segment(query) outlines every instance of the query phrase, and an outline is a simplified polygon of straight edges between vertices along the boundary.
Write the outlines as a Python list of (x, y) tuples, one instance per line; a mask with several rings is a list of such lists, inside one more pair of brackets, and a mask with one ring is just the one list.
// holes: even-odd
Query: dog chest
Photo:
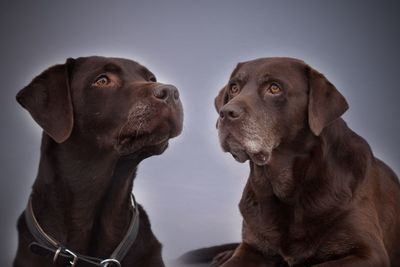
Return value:
[[(332, 242), (326, 242), (331, 239), (328, 229), (330, 223), (323, 220), (318, 222), (308, 217), (303, 213), (284, 204), (274, 197), (270, 197), (259, 199), (248, 183), (245, 188), (242, 198), (239, 205), (243, 218), (243, 224), (242, 235), (243, 241), (258, 249), (265, 255), (279, 255), (283, 257), (286, 262), (291, 265), (302, 264), (306, 262), (319, 262), (320, 260), (331, 256), (332, 251), (329, 244)], [(335, 248), (335, 252), (340, 254), (345, 253), (348, 249), (348, 245), (345, 241), (339, 242), (342, 238), (340, 238), (332, 243), (343, 243), (342, 249)]]

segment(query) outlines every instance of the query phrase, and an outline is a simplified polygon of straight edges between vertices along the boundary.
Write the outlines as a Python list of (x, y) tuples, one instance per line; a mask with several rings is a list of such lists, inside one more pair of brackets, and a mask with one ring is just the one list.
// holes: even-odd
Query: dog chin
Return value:
[(266, 165), (269, 163), (270, 157), (270, 153), (269, 153), (265, 151), (253, 153), (245, 150), (231, 150), (233, 151), (229, 151), (236, 161), (243, 163), (249, 160), (256, 164), (257, 165), (261, 166)]
[(170, 138), (169, 134), (165, 133), (166, 134), (148, 134), (136, 135), (128, 136), (120, 140), (116, 146), (116, 150), (117, 150), (119, 154), (124, 156), (129, 155), (145, 156), (145, 157), (162, 154), (168, 147), (168, 142)]
[(155, 155), (159, 155), (163, 153), (168, 147), (169, 143), (168, 141), (170, 139), (165, 140), (160, 143), (155, 145), (145, 146), (138, 152), (135, 152), (143, 156), (141, 157), (147, 157)]
[[(260, 148), (255, 146), (254, 142), (242, 142), (247, 145), (241, 145), (243, 144), (231, 136), (228, 136), (222, 140), (222, 147), (225, 152), (229, 152), (234, 158), (237, 162), (243, 163), (249, 160), (260, 166), (268, 164), (270, 157), (271, 153), (270, 153), (264, 149), (260, 149)], [(250, 145), (247, 143), (251, 143)]]
[(250, 156), (251, 161), (257, 165), (261, 166), (266, 165), (269, 163), (270, 159), (270, 153), (266, 152), (267, 151), (263, 151), (261, 152), (253, 153), (249, 153), (249, 158)]
[(231, 154), (235, 160), (241, 163), (242, 163), (246, 162), (249, 158), (248, 154), (243, 150), (238, 150), (234, 151), (230, 151)]
[(182, 120), (177, 117), (172, 116), (166, 120), (161, 118), (157, 120), (153, 119), (151, 124), (148, 123), (141, 127), (141, 131), (139, 131), (135, 128), (124, 127), (125, 133), (120, 134), (117, 143), (115, 147), (120, 155), (129, 155), (143, 157), (148, 157), (154, 155), (161, 155), (167, 148), (169, 139), (176, 137), (182, 132)]

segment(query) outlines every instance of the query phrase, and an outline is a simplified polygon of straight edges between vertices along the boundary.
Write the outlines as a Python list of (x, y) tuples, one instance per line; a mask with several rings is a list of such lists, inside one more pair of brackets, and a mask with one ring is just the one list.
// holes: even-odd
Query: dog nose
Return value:
[(154, 88), (153, 93), (156, 98), (160, 100), (164, 101), (168, 103), (175, 102), (179, 101), (179, 92), (177, 88), (175, 86), (171, 85), (161, 85)]
[(221, 119), (227, 119), (231, 121), (238, 119), (242, 116), (243, 112), (243, 109), (236, 105), (227, 105), (223, 107), (222, 107), (219, 113)]

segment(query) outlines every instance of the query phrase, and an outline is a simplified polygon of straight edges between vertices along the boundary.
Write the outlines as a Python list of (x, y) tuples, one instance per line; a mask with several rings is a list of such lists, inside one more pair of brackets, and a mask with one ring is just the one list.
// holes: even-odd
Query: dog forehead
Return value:
[(145, 67), (136, 62), (132, 60), (121, 58), (103, 57), (95, 56), (90, 57), (82, 57), (77, 59), (75, 66), (75, 71), (81, 73), (89, 73), (95, 70), (99, 70), (105, 67), (110, 67), (115, 66), (113, 67), (123, 69), (129, 72), (137, 72)]
[(293, 58), (289, 58), (276, 57), (272, 58), (261, 58), (245, 62), (239, 63), (233, 72), (231, 78), (237, 78), (240, 80), (249, 81), (254, 80), (257, 84), (261, 84), (267, 79), (277, 80), (283, 82), (290, 87), (305, 87), (303, 86), (298, 86), (307, 84), (306, 67), (307, 66), (303, 61)]
[(99, 75), (104, 72), (109, 72), (120, 73), (129, 79), (134, 79), (141, 78), (153, 75), (147, 68), (136, 62), (129, 59), (105, 57), (93, 56), (91, 57), (81, 57), (76, 59), (72, 72), (70, 79), (72, 84), (80, 84), (84, 81), (88, 79), (94, 79), (94, 76)]
[(282, 75), (282, 74), (286, 75), (299, 72), (300, 68), (305, 66), (305, 63), (302, 61), (294, 58), (280, 57), (274, 57), (270, 58), (261, 58), (241, 63), (239, 63), (237, 69), (236, 73), (245, 73), (252, 74), (255, 76), (262, 76), (267, 74), (276, 75)]

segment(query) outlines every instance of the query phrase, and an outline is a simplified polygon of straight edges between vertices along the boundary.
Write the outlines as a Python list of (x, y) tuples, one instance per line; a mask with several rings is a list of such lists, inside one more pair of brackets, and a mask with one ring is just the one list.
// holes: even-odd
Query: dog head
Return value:
[(341, 116), (348, 108), (346, 100), (330, 82), (321, 74), (300, 60), (289, 58), (262, 58), (238, 64), (232, 74), (228, 83), (219, 93), (215, 100), (215, 106), (219, 116), (217, 124), (221, 144), (224, 151), (230, 152), (237, 161), (243, 162), (249, 159), (259, 166), (267, 164), (273, 150), (285, 143), (289, 143), (302, 133), (309, 132), (318, 137), (325, 127)]
[(91, 57), (68, 59), (65, 63), (51, 67), (32, 80), (32, 82), (17, 94), (17, 100), (31, 115), (47, 135), (57, 143), (66, 143), (72, 140), (94, 146), (100, 149), (110, 149), (120, 155), (127, 155), (136, 153), (159, 154), (165, 150), (169, 139), (179, 135), (182, 129), (183, 113), (178, 91), (174, 86), (158, 83), (154, 74), (142, 65), (130, 60), (118, 58)]

